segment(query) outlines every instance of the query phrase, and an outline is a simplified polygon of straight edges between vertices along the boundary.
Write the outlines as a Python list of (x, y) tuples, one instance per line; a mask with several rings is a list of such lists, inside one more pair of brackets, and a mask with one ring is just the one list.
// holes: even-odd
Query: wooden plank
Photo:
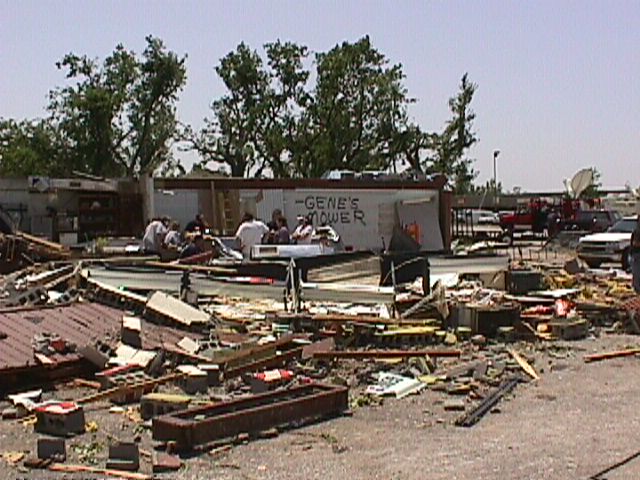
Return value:
[(640, 354), (640, 348), (629, 349), (602, 353), (596, 354), (588, 355), (584, 357), (584, 361), (587, 363), (604, 360), (629, 356), (632, 356)]
[(211, 358), (188, 352), (179, 347), (163, 341), (162, 348), (165, 352), (185, 358), (198, 363), (214, 363)]
[(156, 261), (148, 261), (144, 263), (147, 266), (160, 268), (164, 270), (172, 270), (211, 273), (232, 274), (237, 272), (237, 270), (228, 268), (211, 266), (191, 265), (187, 265), (175, 263), (167, 263)]
[(16, 235), (25, 240), (33, 244), (35, 244), (48, 249), (56, 251), (62, 254), (69, 254), (68, 248), (58, 243), (49, 241), (26, 233), (21, 231), (17, 232), (16, 231)]
[(150, 387), (177, 380), (183, 377), (184, 373), (175, 373), (155, 379), (128, 385), (123, 385), (109, 389), (75, 400), (76, 403), (83, 404), (104, 400), (116, 395), (129, 393), (129, 392)]
[(540, 378), (534, 368), (529, 364), (525, 358), (521, 356), (518, 352), (512, 349), (507, 349), (508, 353), (513, 357), (525, 373), (526, 373), (530, 376), (535, 380), (539, 380)]
[(386, 318), (373, 316), (338, 314), (316, 314), (311, 316), (303, 317), (315, 322), (338, 323), (347, 323), (351, 322), (356, 323), (371, 324), (408, 325), (426, 325), (434, 319), (406, 319)]
[(64, 464), (54, 463), (47, 468), (52, 471), (68, 473), (88, 473), (126, 479), (127, 480), (152, 480), (154, 476), (146, 474), (126, 471), (93, 467), (82, 465)]
[(101, 386), (100, 382), (96, 381), (87, 380), (82, 378), (76, 378), (70, 382), (73, 386), (78, 387), (84, 387), (91, 388), (96, 390), (100, 390)]
[(462, 354), (460, 350), (442, 350), (428, 349), (426, 350), (350, 350), (343, 350), (341, 351), (335, 350), (315, 352), (313, 355), (314, 358), (322, 358), (329, 359), (333, 358), (340, 359), (386, 358), (404, 358), (429, 356), (434, 358), (443, 357), (458, 357)]

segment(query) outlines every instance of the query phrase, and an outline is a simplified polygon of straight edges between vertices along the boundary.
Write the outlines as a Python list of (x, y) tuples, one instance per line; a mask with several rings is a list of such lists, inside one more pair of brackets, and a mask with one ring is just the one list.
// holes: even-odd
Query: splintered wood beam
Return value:
[(640, 348), (634, 348), (630, 349), (594, 354), (584, 356), (584, 362), (587, 363), (629, 356), (640, 354)]

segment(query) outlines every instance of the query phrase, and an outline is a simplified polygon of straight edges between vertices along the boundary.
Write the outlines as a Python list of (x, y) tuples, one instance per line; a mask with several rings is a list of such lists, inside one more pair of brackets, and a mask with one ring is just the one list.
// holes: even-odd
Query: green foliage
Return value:
[(186, 80), (185, 58), (167, 50), (161, 40), (149, 36), (141, 57), (119, 45), (102, 61), (70, 53), (56, 65), (66, 73), (67, 83), (51, 92), (47, 118), (35, 121), (0, 121), (0, 173), (7, 175), (64, 175), (75, 170), (101, 176), (138, 176), (160, 168), (163, 175), (184, 175), (184, 170), (172, 155), (171, 145), (179, 136), (182, 150), (195, 150), (202, 160), (194, 165), (194, 171), (221, 172), (221, 167), (233, 176), (317, 177), (329, 170), (395, 170), (407, 164), (414, 171), (446, 175), (457, 192), (470, 191), (475, 174), (472, 160), (465, 155), (478, 140), (472, 128), (475, 115), (470, 107), (476, 87), (464, 74), (457, 94), (448, 101), (452, 116), (440, 133), (428, 133), (409, 121), (406, 109), (414, 100), (408, 96), (402, 65), (393, 64), (364, 37), (355, 42), (344, 42), (312, 56), (306, 46), (279, 41), (264, 45), (262, 55), (243, 43), (220, 60), (215, 69), (227, 92), (211, 103), (211, 114), (199, 132), (186, 125), (177, 134), (176, 103)]
[(438, 134), (431, 134), (428, 141), (428, 147), (433, 153), (426, 159), (426, 172), (443, 174), (448, 178), (456, 193), (469, 193), (473, 187), (473, 181), (477, 175), (473, 167), (474, 160), (465, 157), (466, 152), (479, 140), (472, 129), (475, 114), (469, 107), (478, 86), (469, 81), (468, 74), (464, 74), (461, 80), (458, 94), (449, 100), (449, 106), (453, 117), (448, 121), (442, 133)]
[(602, 188), (601, 174), (595, 167), (591, 167), (593, 175), (593, 180), (591, 185), (582, 192), (581, 198), (585, 198), (590, 199), (597, 198), (600, 196), (599, 192)]
[(389, 65), (387, 58), (373, 47), (367, 36), (353, 44), (345, 42), (326, 53), (316, 54), (317, 77), (314, 99), (307, 112), (309, 135), (312, 140), (306, 155), (301, 156), (295, 170), (301, 176), (320, 176), (324, 171), (332, 169), (348, 169), (359, 171), (366, 169), (387, 169), (393, 162), (393, 149), (394, 138), (407, 122), (406, 107), (410, 101), (403, 83), (404, 76), (401, 65)]
[(47, 118), (41, 121), (3, 122), (2, 127), (3, 142), (0, 148), (3, 163), (0, 167), (5, 174), (21, 175), (39, 173), (53, 175), (63, 175), (75, 170), (102, 176), (136, 176), (153, 170), (172, 159), (170, 148), (176, 129), (176, 102), (186, 80), (185, 58), (179, 58), (175, 53), (167, 51), (161, 40), (147, 36), (147, 44), (141, 59), (120, 45), (101, 64), (95, 59), (70, 53), (57, 63), (58, 68), (65, 71), (68, 84), (51, 92)]
[(72, 85), (52, 91), (49, 109), (68, 146), (69, 161), (79, 170), (98, 175), (111, 176), (122, 174), (132, 177), (153, 170), (171, 158), (170, 145), (176, 129), (175, 105), (186, 80), (185, 58), (178, 58), (175, 53), (167, 51), (161, 40), (147, 36), (147, 45), (140, 59), (121, 45), (100, 65), (88, 57), (68, 54), (57, 64), (60, 69), (66, 70), (68, 79), (72, 81)]
[(267, 61), (265, 65), (258, 53), (242, 43), (233, 51), (221, 59), (216, 71), (228, 90), (227, 94), (212, 103), (212, 117), (205, 119), (205, 128), (195, 133), (189, 126), (185, 127), (183, 135), (188, 149), (196, 150), (202, 158), (201, 168), (205, 168), (210, 162), (227, 165), (232, 176), (261, 175), (265, 168), (269, 168), (275, 176), (290, 176), (287, 158), (299, 150), (299, 113), (310, 100), (304, 87), (310, 73), (303, 68), (303, 62), (308, 54), (307, 48), (288, 42), (277, 42), (264, 45)]
[(307, 84), (311, 74), (303, 65), (309, 54), (306, 47), (290, 43), (275, 42), (265, 45), (266, 65), (257, 52), (243, 43), (222, 59), (216, 70), (228, 90), (227, 94), (212, 103), (212, 115), (199, 133), (186, 126), (184, 133), (188, 149), (196, 150), (201, 156), (204, 165), (213, 162), (227, 165), (233, 176), (261, 175), (267, 168), (276, 177), (316, 177), (331, 169), (384, 169), (395, 163), (399, 148), (409, 149), (405, 144), (397, 145), (396, 136), (406, 130), (406, 107), (410, 100), (402, 83), (404, 76), (400, 65), (389, 66), (387, 58), (373, 47), (367, 36), (355, 43), (344, 42), (327, 52), (315, 54), (315, 88), (309, 89)]
[(493, 195), (494, 194), (501, 195), (505, 193), (503, 189), (502, 182), (498, 181), (497, 184), (497, 189), (493, 179), (491, 179), (486, 181), (484, 185), (474, 186), (470, 189), (469, 193), (473, 193)]
[(63, 161), (62, 150), (54, 128), (45, 120), (22, 121), (18, 122), (11, 120), (0, 120), (0, 175), (22, 177), (32, 175), (48, 175), (52, 176), (65, 174), (68, 170)]

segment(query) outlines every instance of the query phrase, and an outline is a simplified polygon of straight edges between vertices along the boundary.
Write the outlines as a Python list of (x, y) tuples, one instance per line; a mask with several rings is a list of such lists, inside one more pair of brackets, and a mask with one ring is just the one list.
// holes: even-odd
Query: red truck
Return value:
[(596, 209), (598, 202), (592, 200), (587, 202), (587, 209), (582, 209), (582, 205), (579, 200), (564, 198), (558, 201), (536, 198), (530, 200), (528, 204), (518, 208), (515, 212), (505, 213), (500, 216), (500, 227), (511, 236), (517, 231), (525, 231), (539, 234), (547, 231), (550, 236), (555, 235), (558, 231), (566, 229), (574, 230), (597, 231), (603, 231), (616, 221), (618, 217), (614, 212)]

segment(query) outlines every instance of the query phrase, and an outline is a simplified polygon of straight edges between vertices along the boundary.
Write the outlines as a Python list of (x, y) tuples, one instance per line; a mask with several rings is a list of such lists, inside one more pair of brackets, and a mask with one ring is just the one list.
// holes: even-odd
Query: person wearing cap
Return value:
[(310, 244), (312, 237), (314, 231), (312, 222), (310, 218), (301, 215), (297, 217), (298, 221), (298, 225), (291, 236), (292, 239), (298, 244)]
[(165, 216), (161, 218), (154, 218), (147, 226), (142, 241), (143, 250), (146, 253), (158, 254), (168, 231), (168, 226), (170, 221), (169, 217)]

